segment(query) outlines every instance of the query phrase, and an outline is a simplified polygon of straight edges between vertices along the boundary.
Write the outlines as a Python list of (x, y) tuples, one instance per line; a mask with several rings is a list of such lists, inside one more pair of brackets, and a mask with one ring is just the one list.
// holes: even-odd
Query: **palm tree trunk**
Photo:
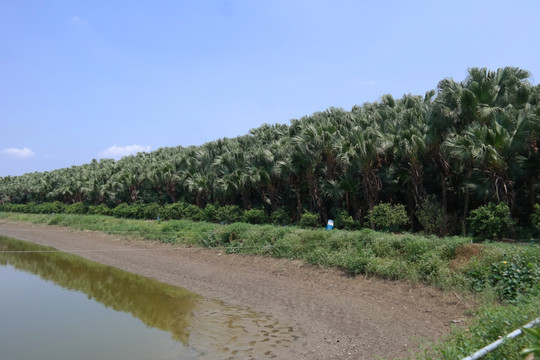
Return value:
[(440, 169), (439, 168), (439, 173), (441, 184), (441, 200), (442, 204), (443, 226), (443, 232), (442, 236), (447, 234), (448, 221), (447, 208), (447, 186), (445, 172)]
[[(470, 199), (469, 189), (467, 185), (465, 188), (465, 194), (463, 211), (462, 224), (462, 233), (465, 237), (467, 231), (466, 222), (466, 221), (468, 214)], [(472, 170), (469, 168), (467, 172), (467, 177), (466, 175), (467, 182), (469, 181), (471, 176)]]

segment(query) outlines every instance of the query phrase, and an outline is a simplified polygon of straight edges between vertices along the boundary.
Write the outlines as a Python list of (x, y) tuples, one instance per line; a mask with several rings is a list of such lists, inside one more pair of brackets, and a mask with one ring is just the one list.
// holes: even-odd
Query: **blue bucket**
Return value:
[(333, 230), (334, 225), (334, 221), (332, 220), (328, 220), (327, 227), (326, 225), (326, 230)]

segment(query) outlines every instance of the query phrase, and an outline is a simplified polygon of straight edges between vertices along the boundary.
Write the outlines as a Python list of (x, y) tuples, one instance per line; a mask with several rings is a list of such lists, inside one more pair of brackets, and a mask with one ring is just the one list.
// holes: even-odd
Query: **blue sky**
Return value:
[(447, 76), (461, 82), (470, 67), (486, 67), (493, 70), (505, 66), (518, 66), (533, 73), (532, 83), (537, 84), (540, 77), (540, 1), (528, 1), (336, 1), (254, 0), (146, 1), (2, 0), (0, 6), (0, 176), (46, 171), (90, 162), (94, 158), (115, 158), (139, 151), (152, 151), (161, 147), (198, 145), (220, 138), (242, 135), (264, 123), (283, 123), (334, 106), (350, 110), (352, 106), (375, 101), (387, 93), (400, 98), (404, 93), (423, 94)]

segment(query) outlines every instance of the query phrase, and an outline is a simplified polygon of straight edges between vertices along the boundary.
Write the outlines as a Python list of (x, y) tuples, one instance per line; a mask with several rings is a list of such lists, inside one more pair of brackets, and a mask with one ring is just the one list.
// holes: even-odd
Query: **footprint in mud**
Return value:
[(300, 335), (295, 333), (293, 328), (290, 324), (282, 323), (268, 315), (260, 314), (245, 308), (233, 307), (219, 301), (212, 300), (200, 303), (192, 313), (191, 330), (188, 342), (191, 347), (204, 354), (201, 359), (229, 358), (234, 359), (263, 359), (276, 358), (279, 351), (284, 352)]

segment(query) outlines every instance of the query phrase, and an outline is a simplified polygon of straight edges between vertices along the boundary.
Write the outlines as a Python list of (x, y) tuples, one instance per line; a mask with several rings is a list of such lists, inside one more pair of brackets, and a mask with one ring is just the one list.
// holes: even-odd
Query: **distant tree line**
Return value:
[(446, 78), (424, 96), (408, 94), (399, 99), (384, 94), (379, 101), (356, 106), (349, 111), (333, 108), (282, 124), (264, 124), (244, 136), (220, 139), (200, 146), (165, 148), (116, 160), (106, 159), (64, 169), (0, 178), (0, 202), (6, 204), (40, 203), (58, 201), (68, 204), (104, 205), (115, 207), (121, 204), (190, 204), (202, 209), (209, 205), (220, 207), (236, 205), (244, 210), (259, 209), (270, 215), (276, 211), (287, 214), (291, 222), (299, 221), (304, 211), (317, 214), (321, 223), (344, 213), (363, 224), (369, 223), (367, 215), (378, 203), (404, 204), (412, 231), (426, 230), (425, 216), (435, 213), (439, 233), (450, 234), (466, 231), (466, 220), (472, 210), (490, 203), (506, 204), (519, 225), (529, 226), (535, 206), (539, 201), (540, 171), (539, 134), (540, 130), (540, 85), (532, 86), (529, 71), (512, 66), (493, 71), (482, 68), (471, 68), (462, 83)]

